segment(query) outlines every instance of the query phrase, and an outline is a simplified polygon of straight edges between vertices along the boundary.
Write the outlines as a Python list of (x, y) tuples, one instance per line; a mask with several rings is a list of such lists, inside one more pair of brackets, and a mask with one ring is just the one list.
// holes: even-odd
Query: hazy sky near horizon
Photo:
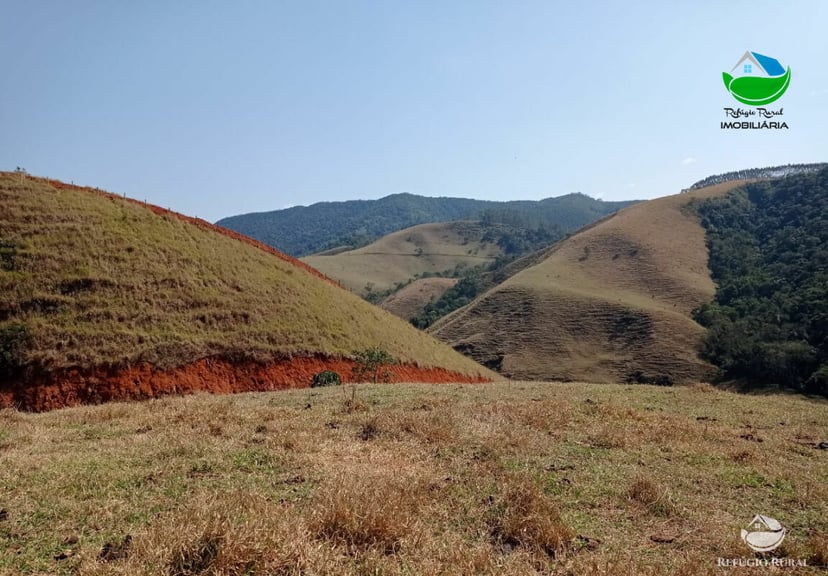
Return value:
[[(217, 1), (195, 0), (125, 2), (46, 0), (0, 0), (0, 170), (24, 167), (28, 172), (113, 191), (207, 219), (323, 201), (377, 198), (398, 192), (498, 200), (543, 198), (577, 191), (610, 200), (669, 195), (708, 175), (749, 167), (828, 160), (828, 3), (823, 0), (779, 1), (459, 1)], [(721, 130), (724, 106), (739, 106), (725, 90), (720, 73), (730, 70), (747, 49), (768, 55), (793, 69), (789, 91), (769, 108), (782, 108), (789, 130)]]

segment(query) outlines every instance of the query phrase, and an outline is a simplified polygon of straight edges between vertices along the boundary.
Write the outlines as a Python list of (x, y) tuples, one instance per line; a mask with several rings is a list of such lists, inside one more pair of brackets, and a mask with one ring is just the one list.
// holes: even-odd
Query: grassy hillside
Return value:
[(488, 228), (478, 222), (455, 222), (423, 224), (392, 233), (364, 247), (331, 255), (315, 255), (304, 257), (302, 261), (339, 281), (346, 287), (362, 295), (370, 291), (379, 292), (386, 291), (398, 283), (406, 283), (416, 277), (425, 274), (451, 273), (458, 269), (489, 265), (504, 253), (494, 241), (488, 241), (484, 238)]
[[(514, 382), (468, 386), (361, 386), (353, 404), (336, 389), (161, 399), (137, 404), (74, 408), (39, 415), (0, 410), (0, 574), (113, 575), (187, 574), (246, 575), (301, 574), (338, 575), (379, 574), (645, 576), (823, 574), (828, 561), (828, 460), (819, 443), (828, 440), (828, 403), (795, 396), (745, 396), (701, 386), (672, 388)], [(806, 562), (811, 568), (718, 568), (718, 558), (757, 560), (738, 535), (758, 512), (777, 519), (790, 530), (780, 548), (765, 557)]]
[(711, 367), (697, 357), (704, 329), (691, 319), (692, 310), (711, 299), (715, 289), (708, 270), (704, 229), (688, 204), (695, 199), (718, 196), (738, 185), (736, 181), (718, 186), (638, 204), (576, 234), (550, 248), (539, 263), (530, 266), (433, 326), (432, 334), (475, 359), (516, 378), (615, 381), (684, 381), (710, 378)]
[(427, 305), (438, 300), (445, 292), (457, 283), (457, 278), (449, 278), (435, 277), (433, 278), (423, 278), (416, 280), (382, 300), (379, 304), (382, 308), (404, 319), (409, 319), (422, 312)]
[(459, 198), (433, 198), (407, 194), (395, 194), (378, 200), (318, 203), (310, 206), (299, 206), (283, 210), (234, 216), (220, 220), (218, 224), (257, 239), (292, 255), (303, 256), (343, 246), (354, 248), (362, 246), (385, 235), (419, 224), (463, 220), (480, 220), (486, 213), (498, 219), (504, 213), (533, 217), (536, 226), (558, 227), (564, 230), (574, 230), (633, 202), (605, 202), (593, 199), (581, 194), (573, 194), (537, 201), (494, 202)]
[(101, 368), (115, 371), (142, 363), (165, 370), (212, 356), (231, 361), (262, 361), (308, 355), (347, 356), (354, 350), (380, 345), (404, 362), (427, 367), (441, 367), (463, 373), (478, 373), (480, 368), (442, 344), (320, 277), (301, 263), (203, 223), (115, 196), (18, 175), (0, 174), (0, 355), (1, 379), (13, 382), (29, 381), (49, 372)]

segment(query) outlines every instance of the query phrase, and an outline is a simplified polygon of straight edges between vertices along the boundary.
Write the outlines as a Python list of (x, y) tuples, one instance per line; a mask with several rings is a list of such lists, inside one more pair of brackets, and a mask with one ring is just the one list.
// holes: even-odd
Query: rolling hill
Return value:
[(368, 304), (300, 262), (259, 243), (210, 224), (112, 194), (21, 174), (0, 173), (0, 405), (42, 409), (86, 402), (149, 397), (169, 392), (262, 390), (309, 385), (312, 373), (331, 367), (349, 377), (353, 351), (381, 346), (401, 361), (395, 369), (399, 379), (430, 381), (478, 380), (493, 377), (490, 372), (390, 314)]
[(353, 249), (364, 245), (383, 236), (418, 224), (466, 220), (479, 220), (488, 212), (517, 214), (531, 217), (537, 226), (556, 227), (566, 231), (574, 230), (635, 202), (603, 202), (578, 193), (536, 201), (516, 201), (502, 202), (443, 197), (435, 198), (404, 193), (391, 195), (377, 200), (358, 200), (343, 202), (326, 202), (274, 211), (233, 216), (219, 220), (217, 224), (261, 241), (291, 255), (299, 257), (339, 248)]
[(390, 234), (362, 248), (330, 254), (323, 254), (304, 257), (302, 261), (335, 279), (351, 290), (363, 295), (370, 291), (383, 292), (400, 283), (405, 283), (418, 276), (448, 272), (460, 269), (490, 264), (503, 254), (503, 250), (493, 241), (487, 240), (485, 236), (488, 228), (479, 222), (458, 221), (453, 222), (422, 224)]
[(380, 307), (403, 319), (410, 319), (421, 313), (428, 304), (437, 301), (448, 290), (459, 281), (455, 278), (434, 277), (417, 279), (384, 299), (379, 303)]
[(692, 311), (713, 298), (715, 287), (708, 268), (705, 232), (690, 204), (696, 200), (719, 196), (741, 184), (737, 180), (706, 188), (637, 204), (571, 236), (531, 259), (534, 263), (432, 326), (431, 333), (460, 351), (507, 376), (515, 378), (666, 383), (710, 379), (713, 367), (698, 357), (704, 329), (691, 318)]

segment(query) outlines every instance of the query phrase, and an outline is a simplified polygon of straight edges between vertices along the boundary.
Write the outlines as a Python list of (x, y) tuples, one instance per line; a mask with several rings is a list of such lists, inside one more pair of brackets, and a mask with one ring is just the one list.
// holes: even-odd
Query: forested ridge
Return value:
[(725, 196), (700, 203), (697, 209), (707, 233), (711, 273), (717, 285), (715, 300), (696, 311), (695, 319), (708, 329), (703, 355), (721, 369), (723, 378), (742, 379), (748, 387), (772, 385), (828, 396), (828, 168), (818, 171), (747, 185)]
[(460, 198), (433, 198), (404, 193), (391, 195), (377, 200), (358, 200), (343, 202), (326, 202), (274, 211), (233, 216), (220, 220), (217, 224), (252, 237), (291, 255), (299, 257), (338, 247), (356, 248), (368, 244), (381, 236), (419, 224), (460, 220), (478, 220), (505, 223), (533, 229), (572, 231), (636, 202), (634, 201), (606, 202), (578, 193), (536, 201), (488, 201)]
[(826, 163), (811, 163), (809, 164), (790, 164), (767, 167), (746, 169), (719, 174), (709, 176), (691, 185), (687, 190), (695, 190), (734, 180), (751, 180), (755, 179), (760, 180), (789, 176), (799, 174), (807, 174), (816, 172), (828, 166)]

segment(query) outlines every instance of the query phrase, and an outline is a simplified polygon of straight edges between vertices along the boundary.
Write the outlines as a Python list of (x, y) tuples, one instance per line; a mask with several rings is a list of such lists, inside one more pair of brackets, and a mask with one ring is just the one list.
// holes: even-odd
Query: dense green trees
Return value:
[(721, 368), (725, 377), (745, 379), (751, 385), (776, 385), (828, 396), (828, 168), (818, 172), (751, 184), (723, 197), (702, 202), (697, 208), (707, 232), (711, 272), (718, 286), (715, 301), (696, 310), (696, 320), (709, 329), (703, 355)]
[(826, 163), (817, 163), (813, 164), (790, 164), (770, 167), (756, 168), (742, 170), (709, 176), (691, 185), (688, 190), (692, 190), (699, 189), (729, 181), (738, 180), (767, 179), (800, 174), (807, 174), (816, 172), (828, 166)]
[(481, 290), (480, 271), (476, 270), (460, 279), (454, 286), (450, 288), (437, 300), (428, 304), (422, 313), (409, 320), (418, 329), (425, 329), (441, 317), (471, 302)]
[(218, 224), (252, 237), (294, 256), (298, 257), (342, 246), (356, 248), (389, 233), (422, 223), (462, 220), (481, 220), (488, 211), (492, 222), (504, 223), (504, 212), (510, 212), (522, 219), (531, 218), (535, 221), (528, 227), (548, 229), (552, 224), (570, 232), (635, 202), (606, 202), (594, 199), (582, 194), (573, 194), (536, 201), (518, 201), (502, 202), (457, 198), (436, 198), (405, 194), (395, 194), (376, 200), (359, 200), (343, 202), (327, 202), (275, 211), (234, 216), (220, 220)]

